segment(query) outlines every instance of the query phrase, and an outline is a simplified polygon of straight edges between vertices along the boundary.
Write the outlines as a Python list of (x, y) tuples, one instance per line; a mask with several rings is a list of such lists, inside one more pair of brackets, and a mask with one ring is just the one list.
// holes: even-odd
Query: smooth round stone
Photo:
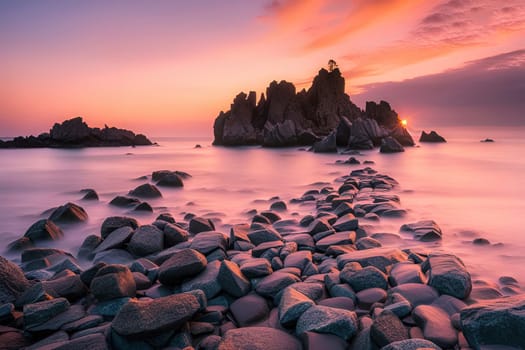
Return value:
[(240, 265), (241, 272), (248, 278), (265, 277), (273, 272), (271, 266), (270, 262), (266, 259), (262, 258), (256, 258), (247, 260)]
[(266, 299), (256, 294), (250, 294), (240, 298), (233, 302), (230, 306), (230, 310), (233, 316), (237, 323), (240, 327), (244, 327), (266, 318), (270, 311)]
[(304, 345), (304, 349), (313, 350), (328, 350), (326, 349), (335, 350), (343, 350), (347, 349), (347, 342), (340, 337), (335, 335), (323, 333), (310, 332), (306, 332), (302, 334), (301, 338)]
[(133, 254), (137, 256), (144, 256), (155, 253), (161, 251), (164, 247), (164, 233), (156, 227), (152, 225), (144, 225), (137, 228), (131, 238), (128, 244), (128, 250)]
[(452, 325), (449, 315), (443, 310), (441, 308), (429, 305), (418, 305), (413, 311), (412, 316), (420, 328), (422, 328), (425, 339), (429, 340), (437, 345), (447, 349), (453, 347), (457, 344), (458, 340), (457, 332)]
[(369, 309), (374, 303), (379, 302), (383, 302), (387, 299), (387, 294), (385, 290), (380, 288), (369, 288), (371, 289), (366, 289), (359, 292), (356, 295), (358, 303), (358, 306), (364, 309)]
[(301, 281), (299, 277), (293, 274), (284, 272), (277, 271), (266, 277), (265, 277), (257, 284), (256, 288), (256, 292), (264, 296), (268, 296), (272, 297), (278, 294), (282, 290), (288, 286), (294, 283)]
[(137, 187), (129, 192), (130, 195), (142, 198), (158, 198), (163, 196), (156, 186), (149, 184), (142, 184)]
[(124, 226), (128, 226), (135, 230), (138, 226), (138, 223), (136, 219), (130, 217), (115, 216), (109, 217), (105, 219), (101, 226), (101, 235), (104, 240), (110, 233), (119, 228)]
[(55, 209), (50, 215), (49, 220), (58, 223), (67, 223), (82, 222), (88, 220), (88, 215), (85, 210), (81, 207), (73, 203), (68, 203)]
[(427, 285), (416, 283), (406, 283), (392, 288), (389, 290), (389, 294), (396, 293), (400, 294), (411, 303), (412, 306), (417, 306), (421, 304), (432, 304), (439, 296), (438, 292), (432, 287)]
[(421, 269), (420, 265), (409, 262), (399, 262), (401, 263), (394, 264), (391, 269), (389, 279), (390, 283), (394, 286), (407, 283), (418, 283), (425, 284), (427, 280)]
[(381, 242), (371, 237), (364, 237), (357, 240), (355, 245), (358, 250), (363, 250), (375, 248), (380, 247), (382, 246)]

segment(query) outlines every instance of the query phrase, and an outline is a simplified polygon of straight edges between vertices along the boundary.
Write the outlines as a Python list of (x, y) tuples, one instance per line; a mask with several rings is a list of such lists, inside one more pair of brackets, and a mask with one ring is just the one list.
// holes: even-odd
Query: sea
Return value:
[[(316, 211), (313, 203), (294, 204), (289, 201), (312, 189), (339, 185), (335, 180), (355, 170), (369, 166), (396, 179), (400, 184), (394, 190), (408, 214), (402, 218), (385, 218), (377, 222), (368, 222), (373, 232), (398, 234), (401, 224), (431, 219), (436, 221), (443, 231), (443, 238), (440, 242), (420, 243), (401, 233), (403, 239), (385, 243), (401, 247), (416, 247), (427, 252), (436, 251), (450, 252), (462, 258), (473, 278), (495, 283), (500, 276), (511, 276), (525, 283), (525, 166), (525, 127), (444, 127), (437, 130), (448, 142), (437, 144), (421, 143), (414, 147), (407, 147), (405, 153), (381, 154), (376, 148), (352, 156), (361, 161), (372, 160), (374, 165), (337, 164), (338, 160), (347, 160), (351, 155), (335, 154), (315, 154), (302, 148), (269, 149), (258, 147), (227, 148), (211, 146), (212, 138), (151, 138), (159, 145), (148, 147), (135, 147), (64, 149), (0, 149), (0, 253), (14, 261), (20, 261), (20, 254), (6, 252), (7, 245), (23, 235), (34, 222), (49, 215), (49, 209), (71, 202), (81, 205), (90, 216), (86, 223), (62, 226), (65, 238), (42, 245), (63, 249), (75, 255), (86, 236), (100, 233), (100, 225), (107, 216), (124, 215), (134, 216), (142, 224), (150, 224), (160, 213), (169, 212), (179, 221), (188, 213), (214, 218), (218, 230), (227, 232), (232, 224), (249, 222), (252, 210), (266, 210), (277, 197), (288, 203), (288, 210), (280, 215), (284, 218), (299, 218)], [(129, 191), (151, 179), (151, 173), (158, 170), (177, 170), (189, 173), (192, 177), (185, 180), (183, 188), (161, 188), (162, 198), (147, 201), (155, 208), (153, 213), (139, 213), (107, 204), (117, 195), (126, 195)], [(82, 201), (81, 189), (96, 189), (100, 201)], [(473, 245), (474, 238), (486, 238), (490, 245)], [(416, 140), (422, 129), (409, 129)], [(486, 138), (495, 139), (493, 143), (479, 142)]]

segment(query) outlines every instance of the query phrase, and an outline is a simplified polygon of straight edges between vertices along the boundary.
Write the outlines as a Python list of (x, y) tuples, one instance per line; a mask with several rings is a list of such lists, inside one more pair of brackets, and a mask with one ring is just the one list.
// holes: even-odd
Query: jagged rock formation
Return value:
[(83, 121), (82, 117), (77, 117), (65, 121), (60, 124), (56, 122), (49, 133), (42, 133), (38, 137), (32, 136), (25, 137), (19, 136), (10, 141), (0, 141), (0, 148), (35, 148), (54, 147), (58, 148), (81, 147), (99, 147), (152, 145), (152, 142), (144, 135), (135, 133), (131, 131), (107, 126), (103, 129), (90, 127)]
[(420, 137), (419, 142), (423, 142), (440, 143), (446, 142), (445, 138), (440, 135), (435, 131), (432, 130), (430, 133), (426, 133), (425, 131), (422, 131), (422, 133)]
[(297, 93), (294, 84), (284, 81), (272, 82), (257, 103), (255, 92), (237, 94), (229, 111), (220, 113), (214, 124), (214, 145), (234, 146), (239, 145), (262, 145), (268, 147), (281, 147), (301, 145), (313, 145), (334, 131), (336, 137), (337, 146), (361, 149), (369, 149), (379, 145), (384, 137), (391, 136), (404, 146), (411, 146), (415, 143), (406, 129), (401, 125), (397, 114), (386, 101), (382, 101), (378, 104), (374, 102), (367, 102), (364, 112), (353, 103), (345, 92), (345, 79), (337, 68), (331, 71), (321, 69), (308, 90), (302, 90)]

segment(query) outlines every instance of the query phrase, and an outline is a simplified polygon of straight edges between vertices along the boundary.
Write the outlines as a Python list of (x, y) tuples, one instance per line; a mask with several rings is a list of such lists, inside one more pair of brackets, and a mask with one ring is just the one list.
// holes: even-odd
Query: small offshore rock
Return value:
[(163, 196), (156, 186), (147, 183), (139, 186), (129, 192), (130, 195), (135, 196), (141, 198), (158, 198)]
[(422, 131), (419, 141), (419, 142), (438, 143), (442, 143), (446, 142), (445, 138), (444, 138), (435, 131), (433, 130), (429, 133), (424, 132), (426, 131)]
[(49, 220), (59, 223), (65, 223), (82, 222), (88, 220), (88, 215), (85, 210), (81, 207), (73, 203), (66, 203), (66, 204), (57, 208), (53, 211), (49, 217)]
[(29, 228), (23, 236), (29, 238), (33, 242), (44, 240), (57, 240), (63, 237), (63, 233), (61, 229), (51, 220), (45, 219), (41, 219), (36, 222), (32, 225)]

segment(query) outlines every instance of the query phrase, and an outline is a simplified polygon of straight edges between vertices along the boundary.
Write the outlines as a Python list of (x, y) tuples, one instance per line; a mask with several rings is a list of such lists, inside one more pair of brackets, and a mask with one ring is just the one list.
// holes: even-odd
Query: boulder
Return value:
[(47, 219), (41, 219), (36, 222), (28, 228), (28, 229), (23, 236), (29, 238), (33, 242), (44, 240), (55, 240), (59, 239), (63, 237), (63, 233), (61, 229), (52, 221)]
[(247, 294), (250, 290), (251, 287), (250, 282), (242, 273), (239, 267), (236, 263), (227, 260), (223, 260), (221, 264), (218, 277), (218, 281), (224, 291), (233, 296), (237, 298)]
[(464, 335), (471, 347), (477, 349), (492, 345), (495, 346), (505, 346), (519, 348), (525, 348), (525, 339), (522, 334), (525, 324), (525, 295), (521, 294), (515, 296), (498, 298), (471, 305), (463, 309), (460, 314), (461, 320), (461, 327)]
[(294, 325), (302, 314), (302, 313), (315, 304), (310, 298), (291, 287), (287, 287), (284, 291), (281, 297), (279, 305), (279, 319), (280, 323), (284, 326), (290, 326)]
[(370, 266), (374, 266), (384, 272), (386, 272), (387, 267), (399, 262), (408, 260), (408, 255), (401, 250), (393, 248), (382, 247), (380, 248), (374, 248), (365, 250), (357, 251), (351, 253), (339, 255), (337, 258), (337, 264), (341, 270), (348, 262), (358, 262), (362, 267)]
[(442, 231), (438, 224), (432, 220), (424, 220), (413, 223), (401, 225), (400, 231), (409, 232), (413, 234), (415, 239), (421, 241), (427, 242), (441, 240), (442, 238)]
[(138, 256), (144, 256), (161, 251), (164, 247), (164, 233), (155, 226), (151, 225), (144, 225), (137, 228), (133, 234), (128, 244), (128, 249), (133, 255)]
[(38, 326), (48, 321), (54, 317), (64, 312), (69, 309), (70, 305), (66, 298), (57, 298), (30, 304), (24, 305), (23, 309), (24, 327), (28, 329)]
[(139, 225), (136, 219), (130, 217), (116, 216), (108, 217), (103, 221), (101, 227), (101, 235), (104, 240), (112, 231), (124, 226), (128, 226), (132, 228), (132, 229), (136, 229)]
[(446, 349), (454, 347), (458, 341), (458, 337), (457, 332), (452, 325), (451, 321), (448, 314), (440, 308), (430, 305), (418, 305), (413, 311), (412, 316), (416, 323), (423, 331), (424, 337), (439, 346)]
[(82, 200), (99, 200), (99, 197), (97, 193), (94, 189), (84, 189), (80, 191), (82, 192), (80, 193), (84, 193), (84, 195), (82, 198)]
[(134, 232), (132, 228), (128, 226), (124, 226), (112, 231), (98, 246), (97, 244), (96, 248), (92, 251), (93, 255), (105, 250), (117, 248), (123, 248), (125, 244), (129, 241)]
[(181, 176), (175, 172), (171, 172), (159, 178), (161, 179), (156, 184), (157, 186), (166, 187), (182, 187), (184, 186), (183, 181)]
[(109, 203), (111, 205), (124, 208), (129, 207), (133, 207), (138, 205), (142, 202), (136, 198), (134, 198), (123, 196), (116, 196), (116, 197), (112, 199)]
[(331, 132), (330, 134), (320, 141), (314, 143), (312, 147), (313, 151), (316, 153), (337, 153), (336, 132)]
[(450, 295), (460, 299), (464, 299), (468, 297), (472, 290), (472, 284), (471, 277), (462, 261), (454, 255), (450, 254), (430, 254), (423, 269), (428, 271), (428, 285), (433, 287), (440, 293)]
[(303, 348), (299, 340), (284, 331), (272, 328), (262, 327), (247, 327), (228, 330), (219, 344), (218, 350), (235, 350), (239, 349), (262, 350), (280, 350), (284, 349), (291, 350), (302, 350)]
[(12, 303), (31, 285), (24, 275), (23, 271), (15, 264), (4, 258), (0, 256), (0, 305), (7, 303)]
[(317, 305), (312, 306), (302, 313), (297, 322), (296, 329), (296, 333), (299, 335), (308, 331), (312, 331), (320, 333), (328, 333), (336, 335), (346, 340), (351, 338), (357, 333), (358, 327), (358, 320), (355, 312), (346, 310)]
[(113, 265), (107, 265), (100, 268), (91, 282), (90, 287), (92, 293), (97, 299), (101, 301), (124, 297), (134, 297), (136, 292), (136, 284), (133, 275), (127, 266), (123, 265), (111, 264)]
[(156, 186), (147, 183), (139, 186), (129, 192), (130, 195), (142, 198), (159, 198), (163, 196)]
[(171, 223), (167, 223), (163, 228), (164, 236), (164, 242), (166, 247), (170, 247), (182, 242), (184, 242), (188, 240), (189, 235), (188, 231), (176, 225)]
[(296, 282), (300, 282), (300, 278), (295, 275), (290, 273), (277, 271), (268, 276), (264, 277), (256, 286), (256, 290), (259, 295), (271, 297), (278, 295), (277, 294), (281, 291), (288, 286)]
[(170, 286), (178, 284), (185, 278), (198, 275), (207, 265), (206, 257), (197, 251), (192, 249), (183, 249), (176, 253), (170, 258), (162, 263), (159, 269), (159, 280), (162, 284)]
[(403, 147), (395, 138), (389, 136), (384, 138), (381, 141), (380, 152), (383, 153), (391, 153), (404, 152), (404, 148)]
[(205, 294), (207, 299), (211, 299), (216, 296), (221, 292), (221, 286), (218, 279), (221, 265), (220, 261), (216, 260), (208, 263), (203, 271), (199, 274), (190, 279), (184, 281), (181, 286), (181, 290), (184, 292), (189, 292), (198, 289), (202, 290)]
[(58, 223), (67, 223), (82, 222), (88, 220), (88, 216), (83, 208), (73, 203), (66, 203), (66, 204), (57, 208), (53, 211), (49, 217), (50, 221)]
[(387, 275), (377, 268), (373, 266), (367, 266), (355, 272), (350, 275), (345, 281), (351, 286), (354, 291), (359, 292), (359, 291), (371, 288), (380, 288), (386, 290), (388, 286)]
[(384, 310), (375, 318), (370, 330), (370, 336), (373, 342), (381, 348), (391, 343), (398, 341), (405, 340), (410, 338), (408, 330), (403, 324), (401, 320), (392, 311)]
[(427, 134), (425, 131), (422, 131), (419, 141), (420, 142), (438, 143), (442, 143), (446, 142), (445, 138), (444, 138), (436, 132), (432, 130), (431, 132)]
[(232, 302), (230, 306), (230, 310), (235, 320), (239, 327), (245, 327), (263, 319), (267, 318), (269, 311), (268, 303), (266, 299), (254, 293), (243, 296)]
[(189, 232), (193, 234), (197, 234), (201, 232), (209, 231), (213, 231), (215, 230), (215, 226), (211, 220), (209, 219), (204, 218), (200, 217), (194, 217), (190, 220), (189, 225)]
[(114, 331), (123, 336), (139, 338), (151, 336), (160, 332), (170, 330), (177, 330), (185, 323), (201, 308), (198, 300), (194, 295), (186, 293), (182, 293), (145, 301), (139, 301), (131, 300), (123, 306), (115, 317), (111, 326)]

